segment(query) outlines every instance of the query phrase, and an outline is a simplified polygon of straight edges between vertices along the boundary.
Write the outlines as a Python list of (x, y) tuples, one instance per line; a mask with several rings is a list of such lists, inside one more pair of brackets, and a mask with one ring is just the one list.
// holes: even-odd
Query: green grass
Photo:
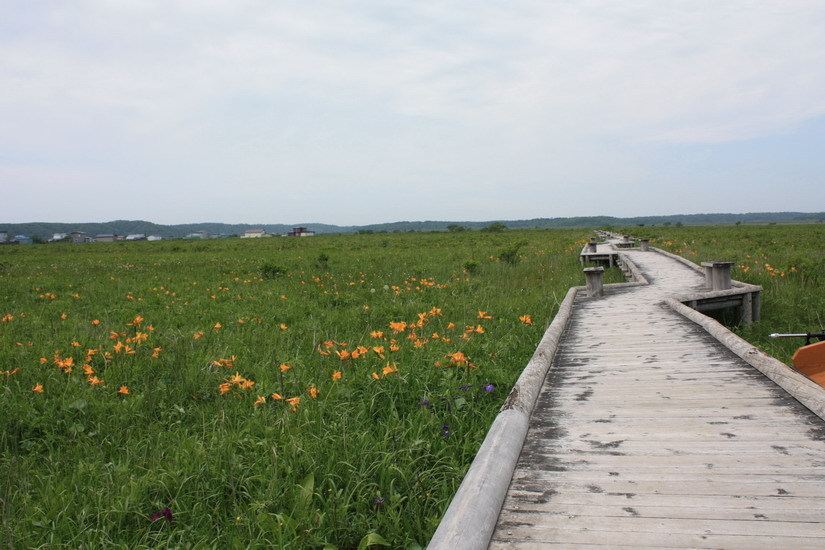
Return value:
[[(0, 249), (0, 380), (0, 461), (3, 543), (10, 547), (101, 548), (199, 547), (354, 548), (383, 540), (393, 549), (425, 546), (512, 384), (528, 360), (569, 286), (583, 283), (577, 255), (587, 231), (510, 231), (504, 233), (392, 234), (319, 236), (309, 239), (216, 240), (7, 247)], [(335, 352), (354, 351), (367, 348), (363, 356), (341, 360)], [(152, 518), (168, 507), (174, 520)], [(409, 325), (394, 335), (390, 322)], [(531, 315), (533, 325), (519, 319)]]

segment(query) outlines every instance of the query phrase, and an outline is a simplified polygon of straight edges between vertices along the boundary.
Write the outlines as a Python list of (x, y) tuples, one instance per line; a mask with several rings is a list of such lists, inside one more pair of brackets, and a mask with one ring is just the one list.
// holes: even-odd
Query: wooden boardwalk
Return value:
[(825, 548), (825, 422), (703, 330), (663, 304), (666, 297), (705, 289), (703, 275), (662, 254), (626, 249), (626, 253), (650, 281), (650, 285), (609, 289), (603, 298), (589, 298), (580, 292), (531, 418), (527, 436), (490, 544), (489, 549), (602, 548), (693, 548), (768, 549)]

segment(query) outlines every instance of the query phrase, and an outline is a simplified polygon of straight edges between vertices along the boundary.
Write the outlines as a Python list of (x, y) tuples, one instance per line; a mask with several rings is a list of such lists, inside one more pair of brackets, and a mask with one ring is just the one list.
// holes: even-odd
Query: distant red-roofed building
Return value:
[(294, 227), (293, 230), (288, 233), (288, 236), (295, 236), (299, 237), (314, 236), (316, 232), (310, 231), (305, 227)]

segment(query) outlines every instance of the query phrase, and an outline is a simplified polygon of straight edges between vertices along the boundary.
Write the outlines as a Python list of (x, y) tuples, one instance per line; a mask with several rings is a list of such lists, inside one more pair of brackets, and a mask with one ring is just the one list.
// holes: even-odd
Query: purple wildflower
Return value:
[(164, 517), (168, 522), (172, 522), (174, 518), (170, 508), (166, 507), (163, 510), (152, 515), (151, 521), (155, 521)]
[(485, 391), (488, 392), (492, 392), (495, 388), (495, 386), (494, 385), (490, 383), (486, 383), (484, 386)]
[(441, 434), (445, 437), (449, 437), (451, 432), (450, 433), (451, 426), (447, 425), (443, 425), (442, 427), (443, 433)]
[(385, 499), (380, 497), (374, 497), (374, 499), (373, 499), (376, 505), (380, 507), (381, 506), (385, 503)]
[(418, 406), (421, 407), (426, 407), (430, 406), (430, 402), (426, 399), (422, 398), (419, 402)]
[(471, 386), (473, 385), (467, 385), (463, 386), (460, 386), (459, 389), (463, 390), (467, 390), (473, 387)]

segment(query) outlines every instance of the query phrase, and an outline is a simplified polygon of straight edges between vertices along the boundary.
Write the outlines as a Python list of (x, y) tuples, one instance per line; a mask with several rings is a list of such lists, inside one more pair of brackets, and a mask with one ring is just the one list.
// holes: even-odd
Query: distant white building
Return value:
[(203, 231), (199, 231), (188, 234), (185, 238), (190, 239), (208, 239), (212, 236), (211, 235), (208, 231), (202, 230)]
[(158, 241), (162, 240), (162, 237), (158, 235), (150, 235), (146, 237), (147, 242), (148, 241)]
[(255, 238), (269, 237), (273, 236), (269, 234), (263, 229), (247, 229), (244, 234), (239, 237), (244, 238)]
[(47, 241), (50, 242), (56, 242), (65, 240), (68, 236), (68, 234), (64, 233), (53, 233), (52, 237)]
[(147, 240), (147, 237), (143, 234), (131, 234), (126, 236), (125, 240), (130, 241)]

